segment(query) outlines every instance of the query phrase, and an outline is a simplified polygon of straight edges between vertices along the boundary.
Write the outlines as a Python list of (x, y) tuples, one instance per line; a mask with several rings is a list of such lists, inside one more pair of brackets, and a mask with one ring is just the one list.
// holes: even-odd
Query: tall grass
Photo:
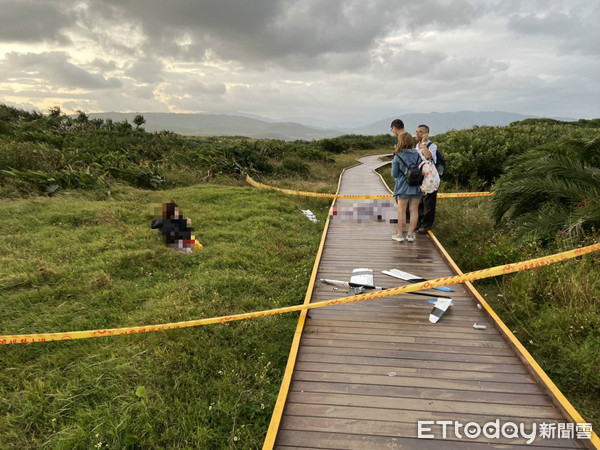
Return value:
[[(64, 193), (55, 197), (4, 201), (0, 206), (3, 227), (0, 236), (0, 328), (2, 335), (92, 329), (163, 323), (285, 306), (302, 302), (328, 209), (329, 201), (286, 196), (247, 187), (200, 185), (157, 193), (116, 186), (108, 201), (99, 193)], [(2, 448), (197, 448), (259, 448), (262, 444), (286, 362), (297, 313), (236, 323), (138, 335), (53, 343), (5, 346), (0, 349), (0, 443)], [(172, 199), (178, 202), (182, 213), (192, 219), (197, 238), (205, 245), (202, 251), (187, 256), (167, 249), (148, 227), (156, 205)], [(321, 222), (313, 225), (299, 209), (314, 211)]]
[[(600, 426), (600, 254), (593, 254), (549, 266), (496, 278), (474, 282), (475, 286), (574, 406), (586, 420), (592, 423), (595, 429)], [(521, 242), (508, 226), (504, 228), (494, 228), (491, 216), (489, 199), (439, 200), (435, 229), (436, 235), (464, 272), (547, 255), (600, 241), (600, 233), (589, 234), (584, 242), (578, 242), (557, 236), (553, 244), (542, 246), (534, 241)]]

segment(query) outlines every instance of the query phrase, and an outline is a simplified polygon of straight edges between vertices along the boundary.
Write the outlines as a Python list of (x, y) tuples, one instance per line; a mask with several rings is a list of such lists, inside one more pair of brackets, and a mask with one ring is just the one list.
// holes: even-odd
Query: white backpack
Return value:
[(418, 150), (420, 156), (423, 161), (419, 166), (423, 175), (423, 181), (421, 185), (421, 191), (426, 194), (434, 192), (439, 188), (440, 182), (440, 177), (438, 172), (433, 161), (426, 159), (420, 150)]

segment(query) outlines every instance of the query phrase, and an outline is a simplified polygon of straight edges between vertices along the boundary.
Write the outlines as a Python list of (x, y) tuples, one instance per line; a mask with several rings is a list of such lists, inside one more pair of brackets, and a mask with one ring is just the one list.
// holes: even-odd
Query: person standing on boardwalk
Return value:
[[(416, 233), (421, 234), (426, 234), (429, 229), (433, 226), (435, 216), (437, 197), (437, 191), (436, 191), (423, 195), (418, 206), (418, 214), (417, 229)], [(417, 127), (416, 134), (417, 144), (415, 148), (423, 153), (426, 159), (431, 159), (435, 165), (437, 162), (437, 148), (436, 144), (429, 140), (429, 126), (422, 124)]]
[(405, 128), (404, 130), (404, 125), (403, 121), (399, 119), (396, 119), (392, 121), (391, 126), (391, 130), (396, 136), (400, 136), (401, 134), (406, 133)]
[[(419, 204), (422, 194), (419, 185), (415, 186), (410, 186), (407, 182), (404, 175), (405, 170), (410, 166), (414, 165), (418, 166), (420, 162), (420, 157), (417, 151), (414, 147), (414, 140), (412, 136), (404, 130), (402, 122), (397, 119), (392, 123), (392, 132), (398, 136), (398, 143), (394, 151), (394, 157), (392, 161), (392, 175), (395, 179), (395, 185), (393, 195), (397, 202), (398, 206), (398, 226), (396, 235), (392, 236), (393, 241), (404, 242), (403, 230), (406, 219), (406, 211), (408, 205), (410, 212), (410, 220), (408, 232), (406, 239), (409, 243), (415, 240), (415, 231), (417, 227), (418, 213)], [(402, 124), (401, 128), (398, 126)]]

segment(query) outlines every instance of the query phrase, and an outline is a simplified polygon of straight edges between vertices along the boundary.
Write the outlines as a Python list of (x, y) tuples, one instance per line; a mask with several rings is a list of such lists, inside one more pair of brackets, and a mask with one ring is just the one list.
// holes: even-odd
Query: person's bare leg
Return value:
[(410, 220), (408, 234), (411, 235), (414, 233), (417, 227), (418, 217), (418, 212), (420, 200), (415, 198), (410, 198), (409, 201), (410, 216)]
[[(398, 199), (398, 229), (397, 233), (398, 235), (402, 235), (404, 226), (406, 219), (406, 212), (408, 201), (407, 199)], [(412, 220), (412, 212), (411, 214), (411, 222)]]

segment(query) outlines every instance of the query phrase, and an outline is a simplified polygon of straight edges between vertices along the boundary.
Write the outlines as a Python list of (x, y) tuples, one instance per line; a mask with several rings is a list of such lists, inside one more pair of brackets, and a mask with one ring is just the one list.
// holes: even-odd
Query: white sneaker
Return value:
[(409, 242), (413, 242), (415, 239), (415, 235), (414, 233), (412, 234), (407, 234), (406, 239)]
[(399, 242), (403, 242), (404, 240), (404, 236), (401, 234), (397, 234), (393, 236), (392, 235), (392, 239)]

